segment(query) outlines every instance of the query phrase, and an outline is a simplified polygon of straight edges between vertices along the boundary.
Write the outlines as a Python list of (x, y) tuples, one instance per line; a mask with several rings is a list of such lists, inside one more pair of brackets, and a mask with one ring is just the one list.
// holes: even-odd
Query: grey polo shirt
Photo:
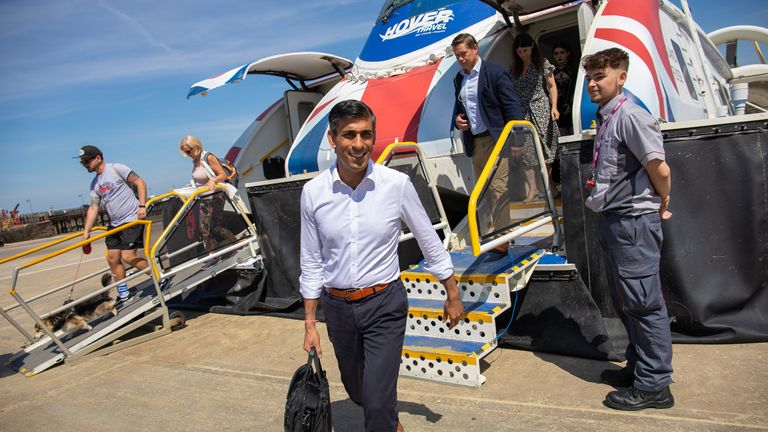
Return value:
[[(596, 212), (611, 212), (629, 215), (639, 215), (659, 211), (661, 200), (655, 191), (644, 167), (650, 161), (656, 159), (665, 160), (663, 142), (658, 123), (646, 110), (627, 99), (603, 127), (605, 131), (598, 133), (600, 141), (594, 143), (600, 147), (594, 176), (595, 186), (586, 201), (586, 206)], [(622, 97), (622, 92), (598, 111), (598, 118), (606, 119)]]
[(105, 207), (110, 218), (110, 225), (114, 227), (130, 222), (138, 218), (137, 214), (139, 206), (139, 202), (133, 191), (127, 183), (127, 179), (132, 171), (128, 166), (117, 163), (105, 163), (105, 168), (103, 172), (95, 176), (91, 184), (91, 196), (101, 198), (101, 205)]

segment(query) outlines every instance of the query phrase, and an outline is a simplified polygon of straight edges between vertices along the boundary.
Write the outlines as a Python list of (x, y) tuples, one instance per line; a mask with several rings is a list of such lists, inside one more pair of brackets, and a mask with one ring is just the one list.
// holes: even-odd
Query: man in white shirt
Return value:
[(402, 219), (408, 225), (428, 263), (428, 269), (446, 287), (445, 315), (454, 327), (464, 312), (450, 257), (437, 236), (409, 178), (403, 174), (370, 161), (375, 141), (375, 118), (369, 107), (360, 101), (348, 100), (335, 105), (329, 115), (330, 129), (327, 137), (337, 156), (336, 164), (305, 185), (301, 199), (301, 265), (300, 288), (305, 308), (305, 331), (304, 350), (309, 351), (313, 347), (322, 354), (319, 335), (315, 325), (318, 300), (322, 302), (330, 339), (338, 361), (342, 381), (352, 401), (364, 408), (366, 432), (402, 430), (397, 411), (397, 382), (408, 309), (406, 290), (400, 279), (397, 249)]

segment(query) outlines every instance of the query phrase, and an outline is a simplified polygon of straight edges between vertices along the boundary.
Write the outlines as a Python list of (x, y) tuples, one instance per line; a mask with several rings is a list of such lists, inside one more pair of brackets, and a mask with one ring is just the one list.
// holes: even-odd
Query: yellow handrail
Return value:
[(166, 193), (158, 196), (156, 196), (148, 200), (145, 205), (148, 207), (156, 202), (171, 196), (175, 196), (181, 199), (182, 203), (185, 203), (186, 201), (183, 195), (182, 195), (177, 192), (173, 191), (170, 191)]
[(389, 156), (395, 157), (399, 149), (409, 150), (410, 152), (415, 153), (418, 159), (422, 174), (424, 175), (429, 187), (435, 205), (439, 214), (440, 223), (432, 226), (436, 229), (442, 229), (444, 234), (444, 244), (447, 248), (450, 239), (452, 235), (447, 216), (445, 213), (441, 198), (437, 190), (435, 181), (426, 162), (426, 157), (418, 143), (407, 141), (405, 142), (397, 142), (389, 144), (382, 152), (377, 159), (376, 163), (382, 165), (386, 162)]
[[(174, 217), (167, 225), (156, 241), (152, 246), (151, 253), (147, 255), (155, 279), (159, 280), (160, 277), (155, 258), (158, 249), (160, 244), (165, 238), (176, 224), (179, 219), (184, 215), (186, 210), (190, 204), (194, 202), (194, 198), (201, 194), (210, 192), (210, 188), (203, 187), (198, 189), (188, 196), (182, 207), (179, 209)], [(223, 184), (216, 184), (216, 189), (222, 190), (226, 193), (228, 188)], [(250, 225), (250, 221), (246, 222)]]
[[(146, 225), (151, 229), (151, 221), (147, 220), (135, 220), (108, 231), (66, 247), (64, 248), (23, 264), (16, 269), (21, 270), (43, 262), (67, 252), (81, 247), (94, 241), (108, 236), (134, 226), (139, 225)], [(145, 229), (145, 237), (148, 241), (148, 232), (150, 229)], [(145, 255), (147, 252), (147, 245), (145, 242)]]
[[(16, 254), (12, 256), (0, 259), (0, 265), (31, 254), (50, 247), (73, 239), (82, 235), (84, 231), (80, 231), (68, 235), (64, 237)], [(154, 197), (146, 202), (146, 206), (150, 206), (158, 201), (171, 196), (175, 196), (181, 199), (183, 204), (185, 201), (184, 196), (174, 191), (170, 191), (170, 192)], [(105, 231), (109, 228), (102, 226), (94, 226), (91, 231)], [(146, 240), (149, 240), (148, 235)]]
[(389, 154), (393, 152), (394, 149), (399, 147), (414, 146), (419, 146), (414, 142), (395, 142), (388, 145), (381, 153), (376, 161), (377, 164), (383, 164)]
[(754, 47), (757, 54), (762, 64), (765, 64), (766, 62), (765, 57), (764, 57), (760, 47), (758, 41), (753, 41)]
[[(499, 156), (513, 127), (518, 126), (528, 126), (535, 129), (531, 122), (518, 120), (512, 120), (506, 124), (485, 165), (470, 195), (468, 210), (468, 222), (471, 247), (475, 256), (479, 255), (480, 245), (479, 230), (477, 220), (477, 204), (480, 195), (486, 185), (493, 170), (493, 163)], [(534, 145), (538, 145), (537, 141)]]
[[(0, 264), (3, 264), (39, 251), (47, 248), (70, 240), (77, 237), (82, 236), (83, 231), (78, 231), (80, 232), (70, 234), (64, 237), (19, 253), (15, 255), (1, 259), (0, 260)], [(102, 226), (96, 226), (92, 228), (92, 231), (103, 230), (107, 230), (107, 228)]]

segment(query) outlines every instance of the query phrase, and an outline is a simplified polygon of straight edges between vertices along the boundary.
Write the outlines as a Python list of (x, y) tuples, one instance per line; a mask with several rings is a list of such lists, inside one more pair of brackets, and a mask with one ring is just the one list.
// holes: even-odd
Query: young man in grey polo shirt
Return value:
[(626, 52), (616, 47), (585, 57), (583, 64), (588, 93), (592, 101), (601, 105), (597, 115), (600, 122), (595, 139), (592, 164), (594, 175), (585, 186), (592, 190), (585, 205), (599, 214), (598, 236), (604, 255), (606, 272), (614, 304), (627, 330), (630, 342), (626, 352), (627, 367), (619, 371), (603, 371), (603, 381), (624, 388), (608, 393), (604, 402), (607, 407), (623, 410), (641, 410), (647, 408), (671, 408), (675, 403), (670, 391), (672, 350), (670, 328), (658, 272), (662, 239), (661, 220), (672, 217), (668, 210), (670, 199), (670, 170), (665, 161), (662, 137), (657, 121), (644, 109), (631, 101), (622, 90), (627, 77), (629, 58)]

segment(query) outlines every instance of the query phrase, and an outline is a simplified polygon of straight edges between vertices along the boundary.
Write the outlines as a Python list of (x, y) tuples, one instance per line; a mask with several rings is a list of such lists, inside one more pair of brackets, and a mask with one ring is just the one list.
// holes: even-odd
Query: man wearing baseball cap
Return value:
[[(147, 196), (147, 185), (135, 172), (125, 165), (117, 163), (106, 163), (100, 150), (94, 146), (86, 145), (81, 148), (77, 157), (88, 172), (96, 174), (90, 185), (90, 204), (86, 217), (83, 236), (84, 240), (90, 238), (90, 231), (96, 221), (101, 204), (105, 207), (110, 219), (110, 230), (145, 217), (146, 213), (145, 205)], [(137, 249), (143, 248), (143, 225), (136, 225), (106, 237), (106, 244), (108, 251), (108, 263), (111, 271), (117, 280), (124, 280), (126, 271), (123, 262), (140, 270), (146, 269), (148, 265), (147, 260), (137, 255)], [(119, 301), (125, 302), (131, 297), (126, 283), (120, 283), (118, 287)]]

